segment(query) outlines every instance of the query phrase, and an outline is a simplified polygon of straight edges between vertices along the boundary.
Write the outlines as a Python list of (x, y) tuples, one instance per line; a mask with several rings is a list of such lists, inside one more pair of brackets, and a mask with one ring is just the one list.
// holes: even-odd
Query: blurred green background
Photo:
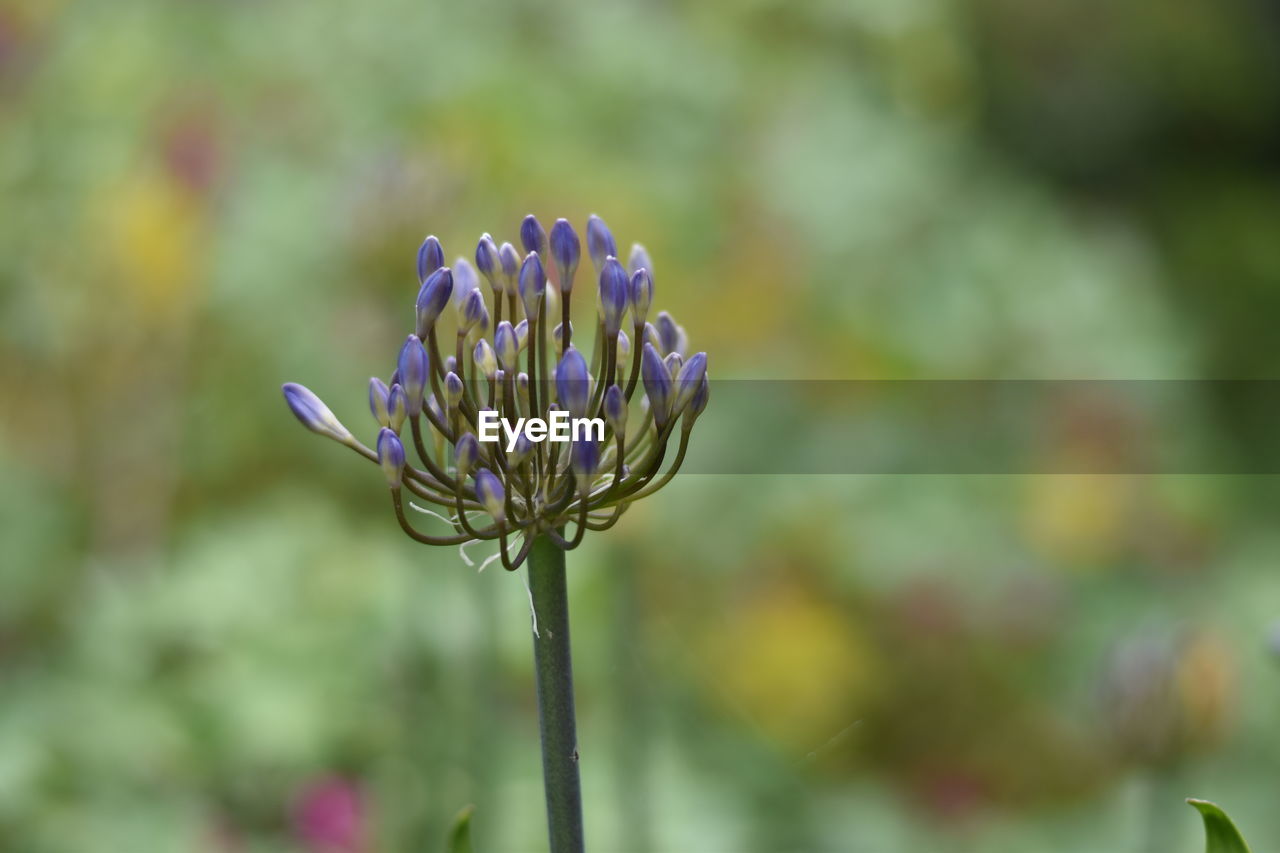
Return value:
[[(623, 245), (643, 240), (655, 260), (659, 305), (676, 314), (719, 378), (1273, 378), (1280, 374), (1280, 11), (1266, 0), (886, 0), (327, 4), (294, 0), (3, 0), (0, 20), (0, 850), (24, 853), (418, 852), (439, 849), (451, 815), (474, 802), (480, 853), (545, 849), (526, 594), (520, 577), (468, 569), (455, 550), (417, 547), (396, 529), (379, 472), (300, 429), (279, 398), (283, 380), (307, 383), (358, 431), (367, 429), (364, 382), (387, 371), (410, 324), (414, 252), (426, 232), (468, 256), (482, 230), (514, 241), (520, 216), (604, 216)], [(745, 853), (796, 851), (1193, 851), (1202, 844), (1188, 794), (1222, 801), (1259, 851), (1279, 847), (1280, 553), (1274, 477), (1030, 475), (1022, 476), (685, 476), (570, 557), (588, 843), (594, 851)], [(1228, 451), (1274, 440), (1274, 410), (1203, 388), (1186, 427)], [(1105, 409), (1046, 440), (1045, 459), (1092, 458), (1124, 442)], [(724, 425), (694, 442), (734, 442)]]

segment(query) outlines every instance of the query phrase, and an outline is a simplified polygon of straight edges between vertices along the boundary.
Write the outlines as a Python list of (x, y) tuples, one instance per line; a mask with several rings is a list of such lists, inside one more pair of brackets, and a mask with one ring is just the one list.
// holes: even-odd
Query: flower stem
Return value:
[(545, 536), (539, 536), (533, 544), (528, 560), (529, 582), (537, 630), (534, 640), (535, 665), (545, 788), (551, 853), (581, 853), (584, 849), (581, 796), (578, 761), (564, 553)]

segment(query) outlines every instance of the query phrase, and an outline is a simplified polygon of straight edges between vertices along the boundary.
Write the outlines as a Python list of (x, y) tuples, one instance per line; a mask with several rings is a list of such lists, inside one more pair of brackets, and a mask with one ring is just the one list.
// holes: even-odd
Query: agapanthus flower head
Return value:
[[(400, 527), (413, 538), (424, 543), (460, 545), (473, 540), (496, 540), (504, 567), (514, 569), (524, 561), (535, 538), (546, 537), (563, 550), (578, 546), (587, 530), (606, 530), (636, 501), (664, 487), (683, 462), (693, 424), (707, 407), (709, 393), (706, 353), (689, 354), (685, 332), (666, 311), (648, 321), (654, 291), (648, 253), (637, 243), (623, 267), (612, 232), (594, 214), (585, 225), (586, 242), (597, 276), (595, 328), (576, 329), (570, 320), (573, 283), (582, 250), (577, 233), (567, 220), (557, 219), (548, 234), (532, 215), (519, 228), (518, 239), (528, 252), (523, 259), (509, 241), (499, 245), (486, 233), (476, 245), (474, 266), (463, 258), (446, 268), (440, 242), (431, 237), (420, 247), (414, 331), (402, 344), (391, 381), (369, 380), (369, 404), (377, 430), (373, 449), (357, 441), (310, 390), (291, 383), (283, 387), (288, 406), (307, 428), (348, 445), (383, 468)], [(404, 496), (442, 509), (450, 529), (427, 534), (411, 524), (404, 507)], [(544, 429), (535, 435), (533, 423), (553, 424), (567, 413), (575, 421), (569, 444)], [(456, 344), (442, 352), (443, 327), (455, 333)], [(496, 441), (483, 425), (500, 421)], [(631, 312), (631, 336), (621, 329)], [(558, 286), (548, 288), (548, 265)], [(578, 313), (579, 327), (590, 314)]]

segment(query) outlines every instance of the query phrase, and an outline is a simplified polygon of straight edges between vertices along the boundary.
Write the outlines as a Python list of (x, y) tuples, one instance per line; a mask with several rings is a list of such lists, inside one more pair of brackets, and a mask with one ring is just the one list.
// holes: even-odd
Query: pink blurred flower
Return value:
[(365, 807), (358, 786), (352, 781), (338, 777), (327, 777), (315, 781), (303, 787), (295, 803), (293, 819), (296, 836), (310, 853), (366, 853), (369, 849), (367, 842)]

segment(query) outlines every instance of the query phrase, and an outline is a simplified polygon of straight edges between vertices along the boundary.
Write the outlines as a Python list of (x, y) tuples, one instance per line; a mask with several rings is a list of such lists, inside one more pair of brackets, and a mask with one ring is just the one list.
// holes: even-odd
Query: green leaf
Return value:
[(1205, 800), (1190, 799), (1186, 801), (1200, 812), (1204, 822), (1207, 842), (1206, 853), (1249, 853), (1248, 846), (1228, 816), (1215, 804)]
[(455, 818), (449, 836), (448, 853), (473, 853), (471, 838), (471, 819), (475, 810), (474, 805), (468, 805), (461, 810)]

